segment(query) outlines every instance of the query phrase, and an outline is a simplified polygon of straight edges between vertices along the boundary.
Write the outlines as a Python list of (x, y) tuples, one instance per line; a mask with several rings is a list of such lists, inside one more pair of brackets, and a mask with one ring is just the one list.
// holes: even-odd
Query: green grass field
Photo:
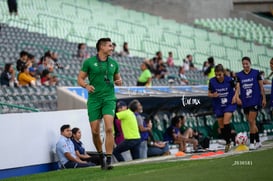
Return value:
[(181, 161), (169, 161), (150, 163), (134, 164), (130, 165), (116, 166), (112, 171), (103, 171), (98, 168), (71, 169), (55, 171), (45, 173), (7, 179), (5, 180), (12, 181), (38, 180), (41, 181), (45, 180), (54, 181), (104, 181), (108, 180), (115, 181), (147, 181), (145, 180), (154, 181), (189, 181), (193, 180), (212, 181), (232, 181), (237, 180), (244, 181), (242, 180), (251, 181), (273, 181), (273, 149), (267, 149), (269, 150), (251, 152), (219, 158), (211, 159)]

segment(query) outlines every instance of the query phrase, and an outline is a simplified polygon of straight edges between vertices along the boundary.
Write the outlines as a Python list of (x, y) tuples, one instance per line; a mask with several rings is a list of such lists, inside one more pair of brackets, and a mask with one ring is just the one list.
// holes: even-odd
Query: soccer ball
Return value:
[(241, 132), (239, 133), (238, 133), (235, 139), (236, 143), (236, 144), (241, 145), (245, 145), (247, 141), (248, 138), (247, 135)]

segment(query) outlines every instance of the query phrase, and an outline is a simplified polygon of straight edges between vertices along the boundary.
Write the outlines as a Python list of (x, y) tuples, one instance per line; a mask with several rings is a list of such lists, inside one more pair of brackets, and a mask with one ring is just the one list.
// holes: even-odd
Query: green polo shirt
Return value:
[(116, 113), (118, 119), (121, 120), (121, 126), (123, 134), (125, 139), (140, 139), (140, 135), (138, 125), (135, 114), (129, 109)]
[(143, 71), (138, 79), (139, 82), (145, 83), (149, 80), (148, 79), (152, 77), (152, 75), (149, 69), (147, 69)]
[[(82, 66), (81, 71), (85, 72), (88, 74), (89, 84), (90, 85), (94, 86), (95, 90), (93, 93), (89, 93), (88, 99), (94, 100), (95, 99), (102, 98), (111, 99), (115, 99), (114, 84), (114, 75), (118, 73), (119, 73), (119, 67), (117, 62), (110, 57), (108, 57), (107, 61), (101, 61), (96, 57), (98, 56), (94, 56), (84, 61)], [(109, 78), (109, 83), (105, 82), (105, 78)]]

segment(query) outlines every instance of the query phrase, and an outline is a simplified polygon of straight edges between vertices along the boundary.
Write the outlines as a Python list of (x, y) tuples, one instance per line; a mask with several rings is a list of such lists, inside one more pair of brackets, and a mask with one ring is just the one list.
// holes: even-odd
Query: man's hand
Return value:
[(122, 85), (122, 79), (119, 79), (114, 81), (115, 85), (120, 86)]
[(86, 85), (85, 88), (86, 88), (88, 92), (93, 93), (95, 90), (94, 86), (90, 85)]

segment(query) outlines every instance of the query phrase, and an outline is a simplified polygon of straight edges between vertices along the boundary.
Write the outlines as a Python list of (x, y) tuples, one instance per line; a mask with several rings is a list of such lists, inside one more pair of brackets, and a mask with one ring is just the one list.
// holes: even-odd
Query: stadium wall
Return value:
[(273, 0), (233, 0), (234, 8), (234, 10), (239, 11), (259, 12), (269, 12), (270, 10), (270, 6), (272, 6), (273, 2)]
[(0, 147), (1, 151), (0, 158), (0, 179), (10, 177), (36, 173), (52, 170), (57, 168), (55, 152), (55, 146), (60, 134), (60, 127), (64, 124), (70, 124), (71, 127), (79, 127), (82, 132), (82, 140), (85, 145), (87, 151), (95, 151), (95, 148), (92, 142), (92, 138), (86, 110), (71, 110), (69, 111), (43, 112), (33, 113), (27, 113), (5, 114), (0, 115), (0, 133), (1, 143)]

